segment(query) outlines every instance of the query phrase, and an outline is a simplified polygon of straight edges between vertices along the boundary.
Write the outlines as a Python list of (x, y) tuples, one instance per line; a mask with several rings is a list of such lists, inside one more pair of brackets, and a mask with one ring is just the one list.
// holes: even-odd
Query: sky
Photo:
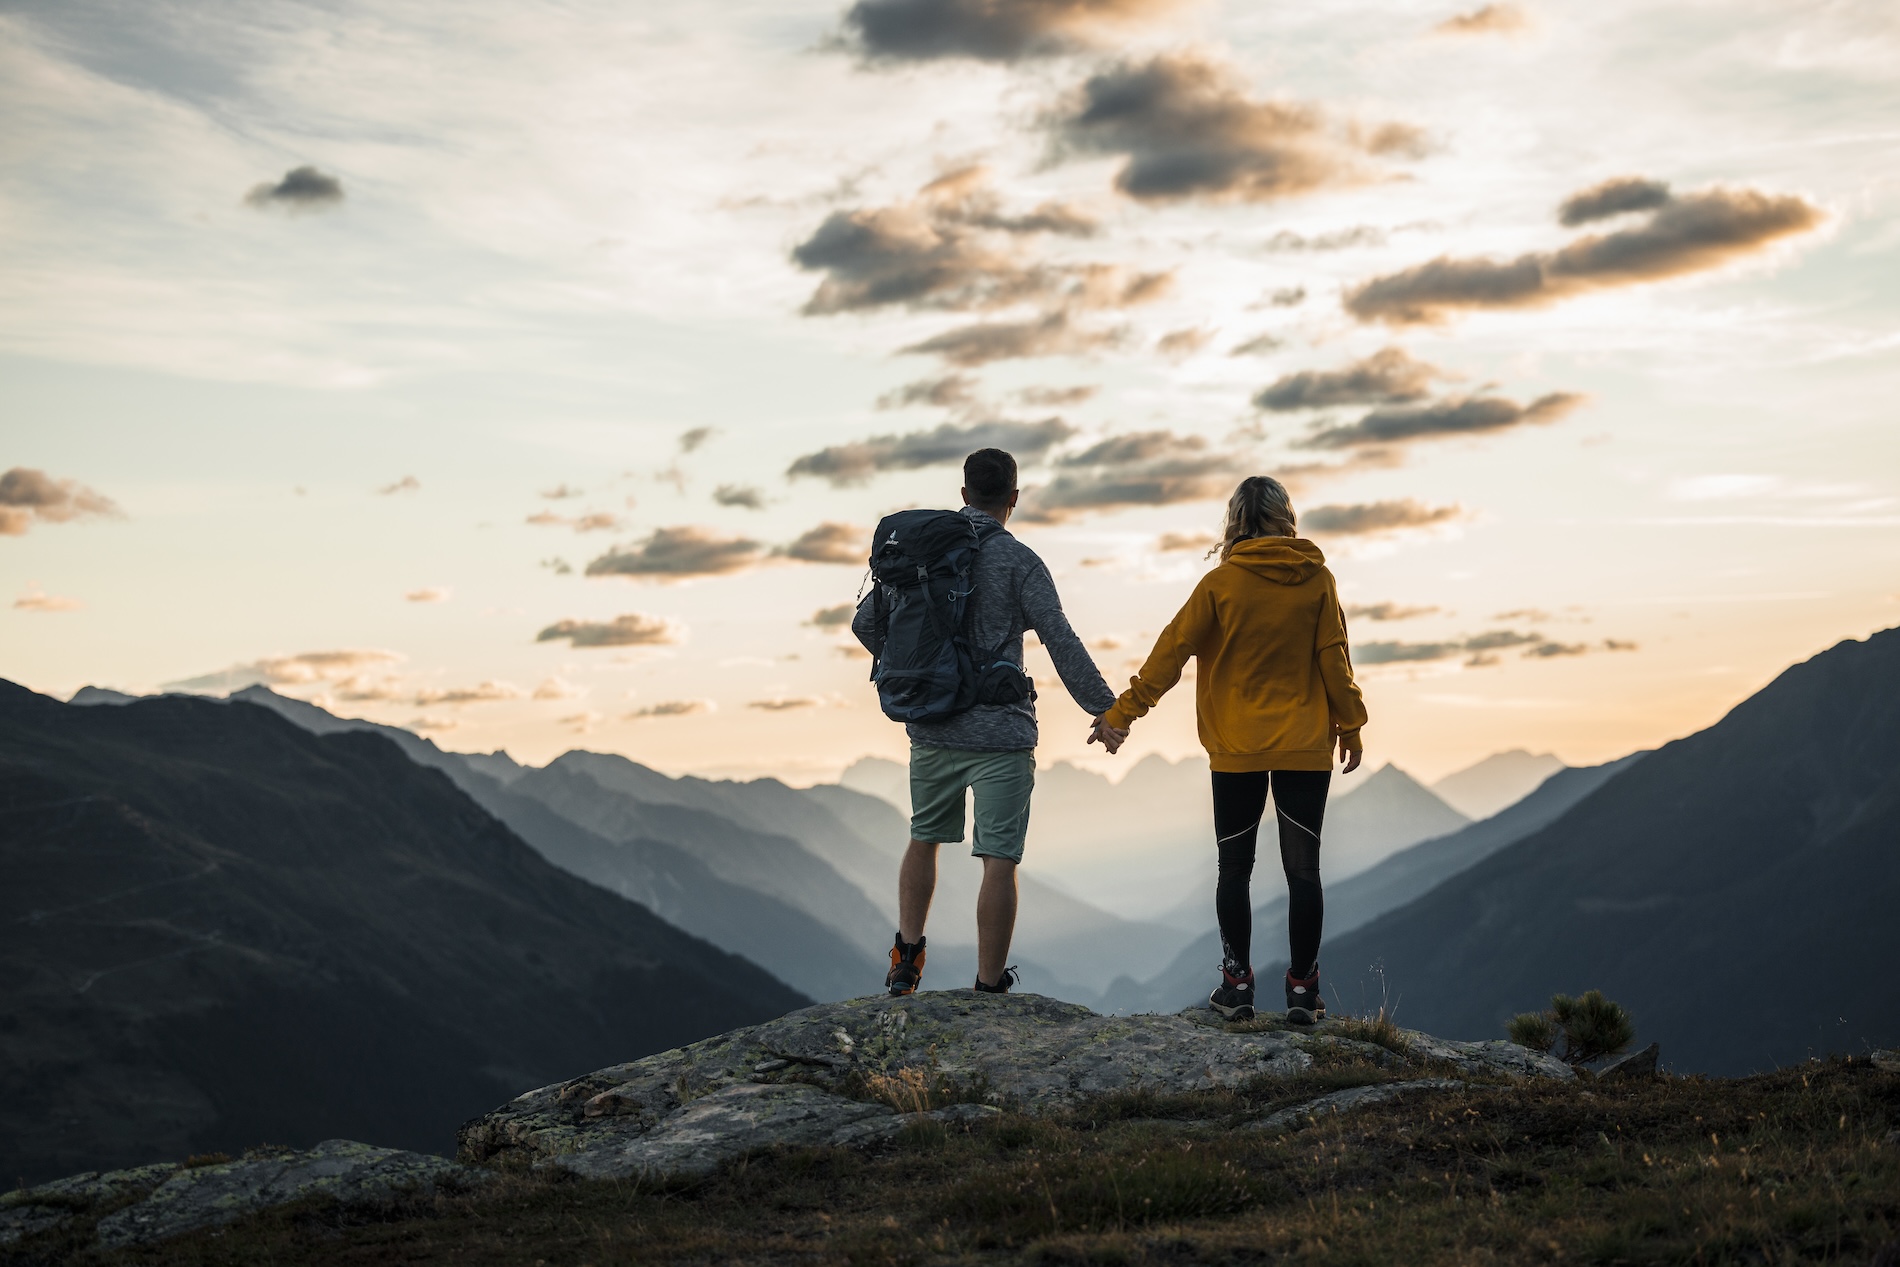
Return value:
[[(1701, 729), (1793, 662), (1900, 621), (1900, 15), (1883, 0), (1252, 4), (1149, 0), (882, 0), (712, 4), (0, 1), (0, 675), (63, 698), (81, 686), (222, 693), (254, 682), (470, 750), (542, 762), (571, 747), (620, 752), (668, 772), (826, 780), (860, 755), (903, 756), (838, 613), (859, 595), (871, 525), (893, 509), (956, 504), (962, 454), (998, 443), (1022, 459), (1023, 509), (1011, 529), (1048, 562), (1074, 624), (1118, 689), (1201, 574), (1225, 497), (1246, 474), (1278, 474), (1338, 579), (1369, 710), (1368, 757), (1430, 779), (1517, 746), (1593, 763)], [(1044, 758), (1115, 772), (1144, 755), (1198, 752), (1186, 686), (1140, 723), (1117, 759), (1083, 745), (1088, 723), (1036, 648)]]

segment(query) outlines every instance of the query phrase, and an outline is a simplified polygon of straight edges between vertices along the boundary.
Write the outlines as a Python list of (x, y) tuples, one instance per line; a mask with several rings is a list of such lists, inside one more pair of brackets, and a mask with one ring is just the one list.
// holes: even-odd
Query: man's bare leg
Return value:
[[(922, 939), (936, 881), (938, 845), (912, 839), (909, 844), (899, 870), (899, 933), (904, 943), (913, 944)], [(1011, 912), (1013, 921), (1014, 902), (1012, 890)]]
[(1000, 858), (986, 856), (982, 858), (984, 871), (977, 902), (978, 948), (978, 979), (992, 986), (1000, 981), (1007, 963), (1017, 911), (1016, 863)]

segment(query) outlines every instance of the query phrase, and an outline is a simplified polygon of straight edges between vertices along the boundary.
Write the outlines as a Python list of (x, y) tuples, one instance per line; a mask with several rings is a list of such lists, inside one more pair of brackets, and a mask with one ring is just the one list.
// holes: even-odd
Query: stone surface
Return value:
[(0, 1247), (67, 1223), (79, 1212), (157, 1187), (180, 1168), (173, 1163), (164, 1163), (111, 1172), (84, 1172), (31, 1188), (0, 1193)]
[(107, 1248), (157, 1240), (196, 1229), (228, 1223), (245, 1214), (321, 1193), (346, 1204), (385, 1200), (403, 1190), (469, 1186), (486, 1180), (486, 1175), (443, 1158), (334, 1139), (303, 1151), (284, 1150), (281, 1154), (255, 1155), (234, 1161), (186, 1169), (176, 1168), (146, 1199), (105, 1217), (98, 1226), (98, 1241)]
[(1900, 1072), (1900, 1050), (1884, 1049), (1876, 1049), (1871, 1054), (1871, 1062), (1879, 1069), (1889, 1072)]
[(1658, 1043), (1652, 1042), (1648, 1047), (1614, 1061), (1597, 1072), (1596, 1077), (1600, 1081), (1636, 1080), (1655, 1076), (1658, 1072), (1660, 1048)]
[[(1178, 1092), (1228, 1086), (1259, 1077), (1285, 1077), (1311, 1067), (1314, 1051), (1329, 1048), (1356, 1053), (1388, 1067), (1406, 1065), (1407, 1059), (1352, 1037), (1338, 1021), (1301, 1029), (1221, 1026), (1199, 1013), (1113, 1017), (1039, 996), (943, 991), (897, 998), (874, 996), (812, 1007), (766, 1023), (527, 1093), (464, 1128), (460, 1145), (466, 1162), (513, 1158), (593, 1177), (699, 1173), (749, 1149), (782, 1144), (862, 1142), (891, 1135), (916, 1118), (875, 1102), (878, 1081), (909, 1073), (923, 1085), (951, 1090), (958, 1098), (1034, 1111), (1060, 1108), (1087, 1096), (1143, 1088)], [(1442, 1061), (1474, 1074), (1573, 1079), (1564, 1063), (1507, 1043), (1453, 1043), (1407, 1032), (1414, 1059)]]
[(1325, 1116), (1423, 1091), (1462, 1089), (1468, 1084), (1461, 1080), (1440, 1078), (1366, 1085), (1338, 1091), (1295, 1106), (1280, 1110), (1262, 1119), (1258, 1124), (1260, 1129), (1275, 1130), (1296, 1128)]

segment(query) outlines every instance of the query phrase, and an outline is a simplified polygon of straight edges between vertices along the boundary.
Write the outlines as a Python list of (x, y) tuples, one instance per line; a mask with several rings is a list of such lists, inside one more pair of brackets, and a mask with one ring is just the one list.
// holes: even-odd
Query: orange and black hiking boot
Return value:
[(1255, 980), (1251, 967), (1239, 965), (1230, 959), (1224, 959), (1221, 968), (1222, 982), (1209, 996), (1209, 1006), (1227, 1020), (1236, 1021), (1251, 1019), (1255, 1014)]
[(925, 950), (926, 938), (920, 935), (919, 940), (913, 944), (903, 942), (900, 931), (896, 936), (890, 955), (891, 966), (886, 979), (887, 988), (892, 996), (908, 995), (917, 991), (925, 961)]

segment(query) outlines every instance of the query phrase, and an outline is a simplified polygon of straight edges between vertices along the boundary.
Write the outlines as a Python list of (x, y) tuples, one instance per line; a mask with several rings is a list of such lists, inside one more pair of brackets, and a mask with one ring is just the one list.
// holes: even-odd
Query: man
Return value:
[[(966, 790), (975, 790), (973, 855), (982, 859), (984, 871), (977, 903), (978, 951), (977, 991), (1005, 994), (1015, 982), (1006, 966), (1017, 909), (1016, 868), (1022, 858), (1034, 780), (1037, 722), (1032, 695), (1016, 703), (978, 706), (946, 718), (908, 723), (912, 816), (909, 845), (899, 871), (899, 923), (886, 984), (893, 996), (916, 991), (925, 958), (924, 926), (935, 887), (938, 845), (963, 840)], [(1113, 752), (1126, 732), (1102, 728), (1099, 717), (1116, 699), (1067, 620), (1048, 569), (1034, 552), (1003, 529), (1018, 503), (1017, 466), (1011, 454), (992, 448), (971, 453), (964, 463), (963, 514), (975, 520), (984, 537), (972, 569), (966, 632), (971, 647), (997, 650), (1001, 657), (1023, 665), (1023, 632), (1035, 630), (1072, 698), (1098, 723), (1089, 742), (1103, 741)], [(867, 595), (857, 609), (852, 632), (874, 653), (874, 596)]]

